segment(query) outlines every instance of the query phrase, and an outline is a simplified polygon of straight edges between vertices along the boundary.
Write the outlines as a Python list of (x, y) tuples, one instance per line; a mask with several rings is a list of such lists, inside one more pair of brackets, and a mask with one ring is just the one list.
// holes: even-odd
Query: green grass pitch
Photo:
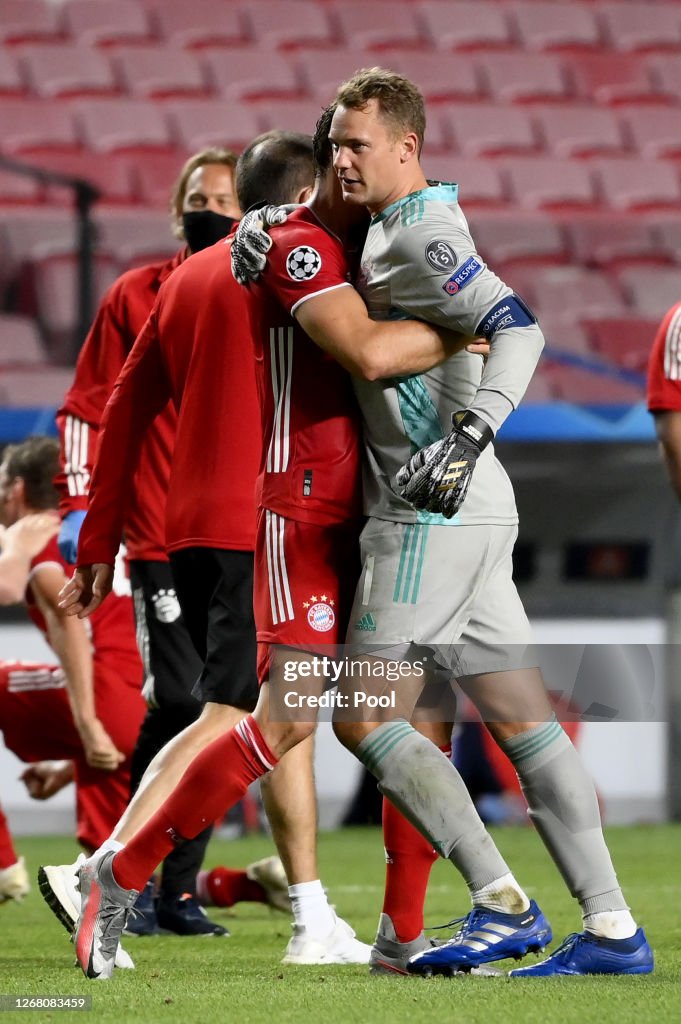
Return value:
[[(137, 962), (136, 972), (118, 971), (111, 982), (88, 982), (75, 967), (67, 935), (42, 901), (36, 887), (24, 903), (0, 906), (0, 994), (93, 995), (93, 1012), (22, 1011), (33, 1020), (155, 1024), (168, 1021), (252, 1024), (297, 1024), (352, 1022), (359, 1024), (451, 1024), (550, 1024), (554, 1022), (644, 1024), (681, 1021), (681, 826), (610, 828), (607, 836), (626, 893), (656, 952), (656, 970), (653, 976), (522, 981), (506, 978), (371, 978), (364, 967), (285, 967), (279, 963), (291, 928), (287, 918), (258, 905), (241, 905), (235, 915), (220, 910), (213, 914), (233, 932), (229, 939), (131, 938), (125, 944)], [(381, 906), (383, 861), (380, 832), (375, 829), (352, 829), (320, 836), (321, 874), (339, 913), (352, 923), (360, 937), (370, 942)], [(496, 831), (498, 843), (522, 883), (551, 920), (557, 940), (579, 928), (579, 915), (535, 833), (529, 827)], [(469, 909), (465, 887), (449, 864), (439, 862), (433, 872), (427, 905), (426, 924), (441, 924)], [(243, 865), (272, 851), (266, 837), (258, 836), (230, 842), (213, 841), (209, 849), (209, 864)], [(40, 863), (71, 861), (77, 850), (66, 838), (22, 838), (18, 843), (34, 877)]]

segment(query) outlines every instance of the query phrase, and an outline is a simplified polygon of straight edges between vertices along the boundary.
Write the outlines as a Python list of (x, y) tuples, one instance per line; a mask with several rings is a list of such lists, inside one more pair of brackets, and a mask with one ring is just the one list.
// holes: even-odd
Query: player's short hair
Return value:
[(379, 67), (360, 69), (337, 89), (335, 103), (351, 109), (364, 109), (372, 99), (376, 99), (382, 115), (396, 136), (404, 132), (414, 132), (418, 138), (418, 150), (419, 156), (423, 145), (426, 126), (425, 104), (421, 92), (413, 82), (398, 73)]
[(235, 171), (238, 158), (237, 154), (227, 148), (208, 147), (191, 156), (185, 163), (174, 185), (170, 200), (170, 211), (173, 223), (173, 233), (178, 239), (183, 239), (182, 221), (183, 205), (186, 194), (188, 182), (190, 177), (196, 169), (209, 164), (225, 165)]
[(236, 169), (236, 192), (242, 211), (263, 203), (278, 205), (293, 202), (301, 190), (312, 185), (314, 180), (312, 137), (304, 133), (276, 130), (272, 130), (257, 137), (248, 145), (239, 158)]
[(60, 469), (59, 456), (59, 443), (53, 438), (36, 435), (19, 444), (7, 446), (3, 452), (2, 459), (10, 482), (18, 478), (24, 482), (25, 503), (35, 510), (57, 508), (59, 496), (54, 484), (54, 479)]
[(318, 177), (322, 175), (330, 168), (332, 161), (332, 152), (329, 137), (332, 119), (337, 105), (333, 103), (325, 108), (317, 122), (313, 138), (313, 153), (315, 173)]

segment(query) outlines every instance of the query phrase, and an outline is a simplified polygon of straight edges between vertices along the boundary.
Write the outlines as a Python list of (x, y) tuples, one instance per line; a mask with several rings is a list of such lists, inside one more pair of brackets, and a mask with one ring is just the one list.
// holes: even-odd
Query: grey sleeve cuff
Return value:
[(501, 330), (494, 336), (476, 395), (468, 408), (485, 420), (496, 433), (512, 410), (520, 403), (534, 372), (544, 345), (543, 334), (538, 325)]

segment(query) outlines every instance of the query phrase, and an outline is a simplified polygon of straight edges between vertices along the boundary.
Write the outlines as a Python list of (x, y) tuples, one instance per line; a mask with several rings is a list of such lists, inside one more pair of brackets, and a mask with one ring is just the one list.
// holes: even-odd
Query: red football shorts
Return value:
[(268, 678), (271, 645), (282, 645), (329, 653), (329, 649), (344, 640), (360, 567), (358, 543), (360, 524), (355, 521), (334, 525), (317, 525), (288, 519), (261, 507), (258, 511), (254, 574), (254, 613), (258, 646), (258, 679), (261, 684)]

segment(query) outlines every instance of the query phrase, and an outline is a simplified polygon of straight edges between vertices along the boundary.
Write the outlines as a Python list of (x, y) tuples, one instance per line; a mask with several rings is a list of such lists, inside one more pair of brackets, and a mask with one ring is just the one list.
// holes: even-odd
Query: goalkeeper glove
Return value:
[(296, 205), (280, 206), (266, 205), (256, 209), (251, 210), (244, 215), (239, 224), (231, 245), (231, 260), (233, 276), (240, 285), (247, 285), (258, 278), (266, 267), (266, 256), (273, 242), (267, 231), (269, 227), (284, 223), (292, 210), (296, 209)]
[(75, 564), (77, 560), (78, 541), (81, 528), (86, 515), (86, 510), (75, 510), (67, 514), (63, 520), (57, 541), (59, 550), (65, 561), (71, 564)]
[(486, 422), (470, 411), (460, 411), (452, 415), (453, 428), (446, 437), (416, 452), (407, 464), (400, 469), (396, 477), (399, 493), (417, 509), (441, 514), (447, 518), (452, 518), (464, 502), (478, 457), (495, 435)]

